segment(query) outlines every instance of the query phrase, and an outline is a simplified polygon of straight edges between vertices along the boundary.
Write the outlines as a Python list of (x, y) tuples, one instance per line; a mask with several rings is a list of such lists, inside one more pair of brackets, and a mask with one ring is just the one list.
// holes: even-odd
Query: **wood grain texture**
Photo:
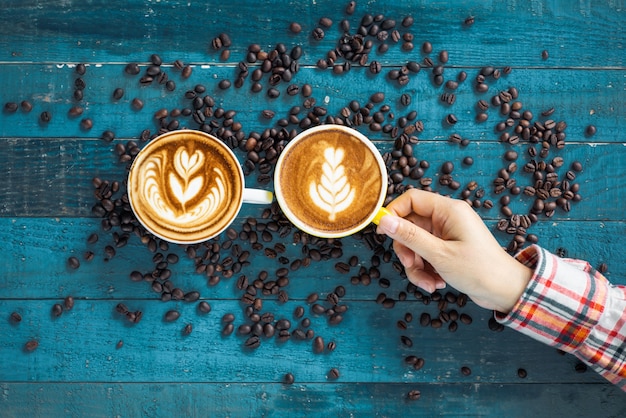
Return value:
[[(0, 216), (10, 217), (25, 216), (57, 216), (61, 217), (92, 216), (91, 209), (97, 202), (91, 180), (95, 177), (122, 183), (126, 180), (126, 164), (118, 163), (114, 145), (127, 142), (121, 139), (109, 144), (101, 140), (86, 140), (78, 138), (22, 138), (0, 138), (0, 163), (5, 169), (5, 176), (0, 185), (0, 193), (4, 198), (0, 205)], [(517, 162), (519, 169), (512, 176), (521, 187), (535, 184), (532, 176), (521, 169), (531, 159), (527, 154), (528, 144), (521, 144), (512, 147), (498, 142), (473, 141), (466, 148), (439, 141), (423, 141), (414, 146), (414, 155), (420, 160), (426, 160), (430, 165), (423, 176), (434, 178), (433, 189), (443, 194), (458, 197), (470, 181), (476, 181), (486, 192), (486, 198), (497, 202), (501, 195), (494, 194), (493, 181), (499, 170), (507, 167), (509, 163), (502, 156), (508, 149), (516, 150), (519, 156)], [(571, 212), (556, 210), (553, 220), (594, 220), (607, 221), (624, 219), (622, 207), (609, 202), (626, 200), (626, 186), (619, 178), (625, 167), (626, 148), (621, 144), (572, 143), (560, 151), (551, 153), (550, 159), (559, 156), (566, 162), (557, 171), (562, 181), (573, 162), (580, 161), (585, 168), (573, 182), (580, 183), (582, 202), (572, 204)], [(455, 164), (454, 177), (463, 186), (456, 191), (439, 184), (440, 168), (446, 160)], [(512, 198), (511, 208), (520, 213), (527, 213), (535, 198), (521, 194)], [(247, 186), (273, 190), (272, 184), (258, 184), (258, 170), (247, 176)], [(263, 208), (245, 204), (239, 217), (260, 216)], [(492, 210), (478, 209), (483, 219), (497, 219), (501, 217), (497, 203)], [(375, 141), (382, 153), (393, 151), (393, 144), (387, 141)], [(463, 158), (470, 155), (475, 161), (471, 166), (463, 165)], [(419, 187), (418, 181), (407, 178), (403, 183)], [(236, 151), (242, 164), (247, 159), (244, 152)], [(26, 168), (28, 175), (23, 175)]]
[[(221, 109), (235, 110), (245, 136), (276, 126), (297, 105), (300, 119), (307, 114), (302, 94), (286, 95), (286, 86), (311, 84), (316, 104), (335, 116), (354, 99), (364, 106), (375, 92), (385, 93), (384, 102), (394, 114), (383, 123), (392, 125), (413, 110), (424, 124), (413, 154), (432, 165), (426, 172), (440, 194), (460, 195), (438, 184), (442, 163), (455, 163), (454, 177), (464, 186), (472, 179), (496, 202), (494, 209), (477, 211), (503, 246), (511, 236), (495, 229), (501, 216), (491, 181), (508, 163), (502, 158), (505, 150), (518, 150), (520, 168), (528, 161), (527, 144), (502, 145), (493, 127), (505, 118), (491, 105), (486, 123), (476, 122), (477, 100), (486, 100), (512, 86), (518, 89), (522, 109), (533, 112), (533, 122), (547, 120), (540, 112), (554, 107), (553, 120), (567, 122), (565, 149), (551, 151), (547, 158), (564, 157), (561, 177), (575, 160), (585, 165), (574, 181), (580, 184), (582, 201), (528, 228), (545, 248), (588, 261), (595, 268), (606, 262), (611, 283), (626, 284), (626, 264), (623, 253), (626, 158), (626, 67), (624, 59), (626, 9), (622, 1), (576, 2), (565, 0), (505, 1), (358, 1), (355, 15), (344, 14), (347, 2), (155, 1), (0, 0), (0, 252), (3, 258), (0, 283), (0, 417), (91, 416), (368, 416), (620, 417), (626, 415), (625, 394), (591, 371), (576, 373), (577, 360), (507, 329), (496, 333), (488, 328), (490, 313), (473, 304), (445, 306), (474, 318), (470, 325), (460, 323), (456, 332), (419, 326), (420, 314), (440, 315), (437, 301), (418, 300), (397, 268), (388, 239), (378, 251), (384, 262), (374, 270), (374, 252), (360, 234), (341, 240), (341, 255), (289, 270), (288, 301), (280, 303), (276, 295), (263, 295), (263, 311), (291, 320), (291, 332), (301, 325), (294, 315), (295, 307), (303, 307), (316, 335), (337, 343), (336, 351), (314, 354), (311, 340), (279, 342), (262, 337), (258, 350), (245, 349), (243, 335), (221, 336), (223, 314), (234, 313), (235, 327), (248, 322), (236, 280), (243, 273), (253, 280), (266, 270), (271, 278), (291, 261), (304, 258), (307, 250), (290, 235), (273, 238), (257, 251), (239, 238), (232, 242), (251, 252), (242, 272), (210, 284), (181, 246), (172, 245), (158, 253), (179, 255), (180, 262), (170, 264), (173, 285), (185, 291), (196, 290), (212, 309), (208, 314), (198, 313), (197, 302), (161, 302), (149, 283), (130, 281), (131, 270), (149, 273), (155, 269), (154, 254), (134, 236), (108, 260), (104, 246), (114, 245), (113, 232), (101, 231), (101, 220), (93, 215), (93, 176), (124, 182), (126, 166), (117, 162), (115, 146), (138, 138), (143, 129), (158, 130), (155, 111), (189, 108), (185, 92), (202, 83)], [(341, 19), (348, 19), (353, 34), (365, 13), (395, 19), (400, 35), (413, 34), (413, 51), (389, 42), (389, 52), (369, 54), (383, 66), (377, 77), (358, 65), (340, 76), (315, 65), (339, 44)], [(281, 97), (268, 99), (268, 74), (263, 75), (261, 93), (252, 93), (250, 75), (241, 88), (220, 89), (217, 84), (224, 78), (234, 82), (251, 43), (271, 51), (278, 43), (301, 48), (300, 68), (291, 81), (277, 84)], [(455, 104), (446, 106), (439, 98), (447, 89), (433, 84), (432, 70), (423, 68), (402, 87), (387, 76), (411, 60), (423, 63), (422, 42), (432, 41), (435, 64), (441, 50), (450, 53), (442, 75), (449, 81), (465, 70), (469, 78), (457, 88)], [(163, 69), (177, 85), (172, 92), (157, 84), (141, 87), (138, 77), (123, 73), (126, 63), (138, 62), (143, 73), (153, 52), (163, 57)], [(340, 325), (330, 325), (325, 314), (314, 314), (305, 298), (316, 291), (325, 307), (325, 298), (340, 284), (347, 290), (340, 302), (348, 307)], [(511, 73), (489, 82), (487, 93), (474, 91), (475, 78), (484, 65), (513, 68)], [(249, 218), (264, 226), (263, 207), (245, 206), (232, 227), (239, 230)], [(383, 153), (394, 149), (393, 137), (360, 125)], [(73, 99), (76, 63), (86, 63), (84, 100)], [(232, 39), (227, 60), (211, 47), (211, 40), (222, 32)], [(119, 302), (144, 313), (141, 321), (133, 325), (114, 309)], [(69, 295), (75, 298), (74, 308), (54, 319), (51, 308)], [(320, 42), (310, 36), (322, 16), (334, 21)], [(369, 285), (351, 285), (352, 277), (367, 271), (381, 276)], [(526, 213), (533, 200), (520, 194), (510, 205), (516, 213)], [(177, 58), (194, 68), (187, 80), (171, 65)], [(339, 273), (334, 264), (354, 256), (359, 260), (347, 273)], [(426, 364), (417, 371), (403, 361), (408, 354), (423, 357)], [(10, 111), (5, 103), (31, 101), (32, 112)], [(278, 244), (285, 244), (284, 261), (264, 254)], [(272, 183), (259, 185), (256, 170), (247, 177), (247, 186), (273, 189)], [(471, 141), (464, 148), (446, 140), (454, 132)], [(167, 310), (178, 309), (182, 317), (171, 324), (162, 320)], [(375, 302), (382, 293), (396, 302), (390, 310)], [(521, 186), (530, 184), (530, 176), (519, 170), (513, 176)], [(68, 111), (75, 104), (85, 108), (82, 117), (68, 117)], [(117, 139), (109, 143), (100, 140), (103, 130), (114, 130)], [(40, 343), (35, 352), (24, 352), (24, 344), (34, 338)], [(182, 127), (199, 128), (190, 117), (178, 117)], [(414, 316), (403, 331), (396, 325), (408, 312)], [(412, 389), (421, 390), (421, 400), (409, 401), (405, 395)], [(304, 28), (297, 36), (287, 29), (293, 20)], [(296, 376), (293, 386), (280, 383), (288, 371)], [(442, 122), (450, 112), (460, 120), (451, 127)], [(82, 260), (76, 271), (67, 265), (70, 255)], [(408, 14), (415, 19), (410, 30), (399, 25)], [(133, 97), (145, 101), (141, 111), (131, 109)], [(53, 114), (49, 124), (38, 121), (43, 110)], [(260, 116), (264, 108), (277, 112), (270, 121)], [(120, 101), (111, 98), (116, 87), (126, 90)], [(93, 129), (81, 129), (82, 118), (92, 118)], [(337, 381), (327, 377), (332, 366), (341, 372)], [(471, 168), (460, 163), (466, 155), (475, 158)], [(87, 235), (98, 232), (98, 243), (87, 244)], [(411, 105), (400, 105), (402, 93), (410, 95)], [(194, 325), (190, 336), (181, 333), (186, 323)], [(590, 124), (598, 128), (594, 136), (584, 134)], [(19, 323), (9, 320), (12, 311), (22, 315)], [(410, 336), (414, 346), (408, 348), (400, 336)], [(471, 367), (470, 376), (462, 376), (461, 366)], [(219, 262), (234, 253), (222, 249)], [(529, 376), (518, 378), (517, 368), (524, 368)], [(470, 27), (462, 22), (471, 15), (476, 20)], [(93, 261), (83, 259), (86, 251), (94, 251)], [(298, 132), (303, 128), (292, 123), (286, 128)], [(246, 153), (236, 150), (242, 164)], [(249, 63), (250, 73), (261, 64)], [(309, 251), (321, 243), (308, 242)]]
[[(440, 384), (337, 383), (329, 384), (296, 383), (290, 386), (273, 383), (175, 383), (163, 384), (141, 383), (40, 383), (36, 385), (17, 383), (0, 384), (4, 395), (0, 400), (0, 407), (10, 407), (7, 418), (17, 418), (24, 415), (47, 416), (60, 410), (86, 417), (99, 417), (107, 415), (138, 416), (159, 416), (170, 409), (186, 416), (256, 416), (279, 417), (287, 410), (293, 416), (308, 416), (312, 409), (318, 417), (353, 416), (357, 417), (424, 416), (505, 416), (509, 417), (546, 416), (556, 417), (587, 416), (618, 417), (625, 413), (624, 406), (614, 400), (620, 396), (616, 389), (605, 385), (583, 384), (552, 385), (548, 384), (517, 384), (487, 385), (483, 383), (450, 385)], [(421, 390), (421, 398), (417, 401), (406, 400), (406, 393), (413, 389)], [(527, 405), (522, 409), (516, 408), (518, 404)], [(31, 403), (16, 401), (26, 399)]]
[[(484, 123), (475, 123), (478, 99), (489, 101), (501, 91), (516, 86), (524, 110), (532, 112), (533, 122), (551, 119), (567, 122), (566, 142), (620, 142), (622, 138), (619, 127), (626, 115), (622, 102), (626, 85), (622, 70), (609, 70), (594, 72), (587, 69), (563, 70), (553, 69), (517, 69), (495, 81), (488, 81), (489, 89), (486, 93), (476, 93), (474, 80), (480, 70), (476, 68), (458, 67), (444, 69), (444, 79), (455, 80), (459, 71), (467, 71), (468, 79), (455, 90), (456, 100), (453, 105), (446, 105), (439, 99), (442, 93), (451, 91), (433, 84), (431, 70), (425, 69), (416, 74), (409, 74), (409, 82), (405, 87), (389, 80), (387, 76), (390, 69), (399, 69), (407, 60), (403, 60), (398, 65), (387, 68), (377, 75), (372, 75), (368, 69), (356, 68), (342, 75), (334, 75), (331, 70), (301, 68), (289, 83), (283, 82), (275, 86), (281, 94), (277, 99), (268, 99), (267, 94), (269, 74), (262, 78), (263, 91), (251, 93), (252, 80), (250, 75), (241, 88), (219, 89), (219, 82), (226, 79), (234, 83), (240, 70), (231, 65), (196, 66), (190, 78), (185, 80), (169, 65), (162, 68), (176, 83), (176, 90), (171, 92), (158, 83), (142, 87), (139, 80), (146, 66), (138, 77), (124, 74), (124, 65), (107, 64), (89, 65), (83, 79), (86, 84), (83, 101), (77, 102), (73, 97), (76, 67), (64, 65), (8, 64), (0, 65), (0, 98), (3, 102), (29, 100), (35, 105), (29, 114), (19, 110), (15, 113), (0, 112), (0, 136), (5, 137), (22, 137), (26, 131), (32, 137), (66, 137), (99, 138), (104, 130), (112, 130), (120, 138), (137, 138), (143, 129), (158, 130), (154, 115), (157, 110), (191, 107), (192, 101), (184, 98), (184, 93), (201, 83), (220, 107), (239, 112), (235, 119), (242, 123), (244, 133), (275, 127), (278, 120), (287, 116), (293, 106), (301, 106), (300, 119), (307, 115), (302, 95), (289, 96), (286, 92), (288, 86), (311, 84), (316, 105), (326, 107), (329, 115), (336, 115), (354, 99), (365, 106), (373, 93), (383, 92), (386, 100), (376, 106), (389, 105), (396, 118), (386, 121), (396, 127), (399, 118), (414, 110), (424, 125), (424, 131), (418, 135), (421, 140), (447, 140), (450, 134), (457, 133), (472, 140), (498, 140), (500, 133), (493, 128), (507, 118), (492, 106), (486, 111), (490, 118)], [(454, 113), (460, 121), (451, 128), (442, 122), (448, 113)], [(81, 106), (85, 112), (79, 117), (68, 117), (68, 110), (75, 105)], [(389, 139), (389, 135), (363, 128), (372, 139)], [(52, 114), (51, 123), (41, 124), (38, 117), (43, 110)], [(130, 104), (135, 97), (144, 101), (144, 110), (136, 111)], [(263, 109), (272, 109), (277, 115), (271, 121), (261, 118)], [(87, 131), (80, 128), (82, 118), (92, 118), (93, 128)], [(117, 87), (125, 89), (125, 96), (116, 102), (111, 95)], [(182, 126), (198, 127), (191, 117), (179, 117)], [(591, 124), (597, 126), (597, 133), (591, 138), (586, 137), (585, 128)], [(400, 106), (400, 97), (404, 92), (411, 97), (411, 105)], [(554, 107), (555, 113), (549, 117), (542, 117), (540, 113)], [(261, 64), (250, 64), (250, 73)]]
[[(36, 0), (17, 2), (4, 0), (0, 42), (0, 60), (28, 62), (119, 62), (147, 60), (147, 56), (138, 52), (156, 50), (196, 63), (219, 62), (219, 52), (213, 51), (210, 45), (212, 38), (225, 31), (233, 40), (232, 57), (240, 57), (251, 42), (270, 47), (278, 42), (311, 44), (315, 49), (306, 55), (310, 64), (323, 55), (318, 52), (333, 49), (340, 34), (339, 21), (347, 18), (355, 29), (364, 14), (384, 15), (395, 20), (402, 33), (411, 32), (415, 37), (414, 44), (418, 47), (426, 40), (432, 42), (436, 51), (447, 49), (458, 64), (477, 66), (486, 64), (543, 67), (623, 67), (624, 9), (620, 2), (583, 3), (564, 0), (524, 1), (486, 1), (479, 4), (468, 0), (403, 2), (389, 0), (358, 4), (355, 14), (350, 17), (344, 13), (345, 4), (327, 0), (312, 2), (277, 2), (276, 6), (264, 8), (254, 2), (196, 2), (179, 1), (157, 2), (137, 0), (122, 2), (113, 7), (106, 1), (60, 1), (47, 3), (47, 7), (41, 8)], [(323, 16), (331, 17), (334, 23), (321, 42), (312, 41), (310, 34)], [(392, 46), (387, 53), (378, 58), (387, 63), (398, 62), (407, 57), (397, 44)], [(287, 30), (292, 21), (298, 21), (304, 29), (297, 37)], [(399, 26), (402, 19), (410, 14), (416, 21), (409, 30)], [(476, 23), (470, 27), (463, 26), (463, 20), (473, 15)], [(543, 60), (541, 54), (544, 49), (550, 51), (550, 59)], [(32, 49), (33, 43), (41, 43), (42, 48)]]

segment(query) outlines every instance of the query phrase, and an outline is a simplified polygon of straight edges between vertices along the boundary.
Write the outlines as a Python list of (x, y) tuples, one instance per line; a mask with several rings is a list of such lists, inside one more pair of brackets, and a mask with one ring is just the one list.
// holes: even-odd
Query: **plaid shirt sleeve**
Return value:
[(611, 285), (605, 277), (594, 269), (585, 261), (560, 258), (537, 246), (531, 246), (519, 253), (516, 257), (519, 261), (533, 269), (534, 273), (524, 292), (509, 314), (495, 313), (495, 318), (499, 322), (535, 339), (576, 356), (608, 380), (626, 392), (626, 287)]

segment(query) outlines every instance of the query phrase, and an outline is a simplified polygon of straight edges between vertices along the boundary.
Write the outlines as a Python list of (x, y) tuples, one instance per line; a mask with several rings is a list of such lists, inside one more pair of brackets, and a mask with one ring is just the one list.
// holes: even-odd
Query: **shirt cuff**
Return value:
[(574, 352), (586, 339), (602, 314), (609, 289), (607, 280), (597, 280), (592, 277), (592, 268), (584, 261), (560, 258), (537, 246), (534, 245), (525, 249), (516, 256), (517, 260), (535, 271), (524, 292), (509, 314), (495, 313), (496, 320), (501, 323), (546, 344), (553, 346), (566, 352)]

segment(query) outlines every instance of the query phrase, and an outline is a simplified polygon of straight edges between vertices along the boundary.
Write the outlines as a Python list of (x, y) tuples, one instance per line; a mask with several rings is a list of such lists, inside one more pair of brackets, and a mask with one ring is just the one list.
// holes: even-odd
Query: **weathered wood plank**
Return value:
[[(126, 177), (124, 164), (119, 164), (113, 148), (124, 139), (109, 144), (101, 140), (63, 139), (31, 139), (9, 138), (0, 140), (0, 164), (5, 174), (0, 186), (0, 216), (10, 217), (25, 216), (92, 217), (91, 208), (97, 202), (93, 193), (92, 179), (97, 176), (107, 180), (123, 182)], [(414, 156), (431, 164), (424, 176), (434, 178), (433, 188), (441, 193), (459, 197), (464, 187), (472, 180), (486, 191), (486, 198), (497, 203), (492, 210), (480, 209), (479, 213), (486, 219), (500, 218), (498, 200), (502, 196), (493, 194), (492, 183), (499, 170), (508, 166), (502, 155), (511, 148), (519, 152), (518, 171), (512, 175), (521, 187), (534, 184), (533, 177), (521, 169), (530, 159), (527, 153), (527, 145), (522, 144), (512, 147), (496, 142), (473, 141), (466, 148), (439, 141), (422, 141), (414, 147)], [(620, 180), (626, 168), (626, 148), (620, 144), (571, 144), (560, 151), (551, 153), (550, 159), (561, 155), (566, 163), (557, 171), (562, 179), (574, 161), (580, 161), (585, 167), (574, 181), (580, 184), (581, 202), (573, 204), (570, 212), (556, 211), (554, 219), (589, 220), (623, 220), (623, 205), (611, 203), (626, 201), (626, 184)], [(438, 183), (441, 165), (447, 160), (455, 164), (454, 177), (463, 187), (454, 191)], [(511, 209), (526, 214), (534, 198), (521, 194), (512, 198)], [(263, 208), (253, 205), (245, 205), (240, 217), (260, 216)], [(272, 184), (259, 185), (257, 181), (258, 171), (254, 171), (248, 178), (248, 186), (273, 190)], [(381, 152), (392, 151), (393, 143), (376, 141)], [(474, 158), (473, 166), (466, 166), (461, 162), (466, 155)], [(405, 179), (405, 184), (418, 185), (418, 180)], [(246, 158), (243, 152), (237, 151), (242, 164)]]
[[(616, 388), (605, 385), (575, 384), (558, 385), (542, 384), (519, 384), (487, 385), (483, 383), (451, 385), (434, 384), (324, 383), (317, 384), (297, 382), (291, 386), (269, 383), (99, 383), (95, 384), (75, 383), (40, 383), (36, 384), (2, 383), (0, 389), (5, 393), (0, 399), (0, 406), (7, 418), (17, 418), (26, 415), (37, 417), (73, 414), (85, 417), (97, 417), (113, 415), (128, 416), (273, 416), (283, 415), (328, 417), (343, 416), (389, 417), (402, 415), (413, 416), (463, 416), (552, 417), (591, 416), (614, 417), (624, 416), (626, 410), (620, 400), (624, 397)], [(406, 400), (406, 393), (413, 389), (421, 390), (421, 398), (417, 401)]]
[[(301, 382), (326, 383), (329, 370), (335, 366), (340, 372), (339, 382), (454, 383), (464, 384), (477, 383), (600, 383), (602, 378), (591, 371), (579, 373), (574, 370), (577, 360), (572, 356), (562, 356), (554, 349), (508, 329), (498, 333), (489, 330), (487, 323), (491, 313), (471, 304), (459, 310), (474, 318), (470, 326), (459, 323), (457, 332), (451, 333), (444, 327), (436, 329), (419, 325), (419, 317), (423, 311), (435, 316), (439, 313), (435, 303), (425, 307), (414, 301), (398, 302), (393, 309), (383, 309), (374, 302), (348, 301), (349, 308), (340, 325), (329, 325), (325, 316), (313, 315), (306, 304), (306, 316), (311, 319), (311, 329), (326, 342), (335, 341), (335, 351), (314, 354), (311, 340), (298, 340), (295, 336), (284, 342), (262, 336), (260, 347), (254, 350), (244, 347), (247, 336), (236, 335), (239, 324), (252, 323), (245, 318), (240, 304), (235, 301), (211, 300), (212, 311), (208, 314), (197, 313), (196, 303), (164, 303), (153, 300), (76, 300), (74, 308), (57, 318), (50, 318), (53, 300), (2, 301), (2, 317), (6, 318), (13, 310), (19, 312), (23, 318), (20, 324), (0, 323), (3, 334), (12, 336), (0, 343), (0, 356), (11, 366), (3, 370), (3, 382), (176, 382), (280, 382), (284, 373), (291, 372)], [(293, 309), (303, 302), (289, 302), (283, 305), (267, 302), (261, 312), (273, 312), (276, 320), (285, 318), (291, 321), (290, 332), (301, 326), (292, 316)], [(132, 325), (114, 309), (122, 301), (131, 311), (143, 311), (141, 322)], [(222, 316), (227, 313), (235, 314), (235, 333), (222, 337)], [(424, 368), (417, 370), (403, 361), (406, 355), (415, 355), (425, 360)], [(410, 311), (415, 318), (404, 332), (398, 329), (395, 323)], [(164, 314), (171, 309), (179, 310), (181, 318), (173, 323), (164, 322)], [(24, 352), (24, 344), (31, 339), (38, 339), (39, 345), (34, 352)], [(518, 367), (527, 369), (528, 377), (524, 380), (517, 376)], [(402, 334), (412, 339), (413, 346), (409, 347), (400, 342)], [(193, 330), (188, 336), (181, 333), (186, 324), (192, 324)], [(463, 376), (461, 366), (471, 367), (471, 376)], [(124, 347), (115, 348), (121, 339)]]
[[(93, 232), (99, 232), (99, 224), (95, 219), (49, 218), (15, 219), (0, 218), (0, 246), (6, 259), (10, 260), (0, 272), (0, 299), (59, 299), (71, 294), (76, 298), (91, 299), (154, 299), (160, 297), (151, 290), (149, 282), (131, 282), (129, 275), (134, 269), (146, 274), (154, 270), (153, 254), (134, 236), (126, 247), (117, 249), (117, 254), (110, 261), (106, 261), (104, 246), (114, 244), (110, 234), (100, 233), (98, 244), (86, 244), (86, 237)], [(358, 274), (361, 267), (370, 270), (373, 253), (364, 243), (353, 238), (342, 239), (344, 255), (340, 258), (312, 263), (310, 267), (289, 271), (290, 282), (287, 291), (291, 299), (303, 300), (312, 292), (328, 293), (341, 284), (347, 289), (347, 299), (373, 301), (381, 291), (396, 299), (400, 291), (406, 290), (407, 281), (401, 279), (391, 263), (380, 263), (380, 277), (390, 279), (390, 288), (382, 288), (375, 278), (369, 286), (351, 284), (351, 277)], [(547, 221), (532, 227), (529, 231), (540, 236), (539, 244), (554, 252), (559, 248), (566, 248), (568, 257), (584, 259), (595, 267), (604, 262), (608, 267), (607, 277), (615, 283), (626, 284), (626, 265), (623, 261), (623, 238), (626, 234), (626, 224), (622, 222), (557, 222)], [(252, 283), (263, 269), (273, 276), (280, 267), (290, 267), (264, 255), (264, 250), (255, 252), (248, 243), (238, 242), (242, 249), (251, 251), (250, 264), (232, 278), (223, 278), (216, 286), (208, 285), (206, 275), (195, 271), (193, 260), (189, 259), (181, 247), (171, 246), (168, 251), (160, 251), (165, 255), (171, 253), (179, 255), (179, 262), (168, 266), (172, 271), (172, 283), (186, 291), (198, 290), (205, 299), (239, 299), (243, 294), (236, 287), (236, 279), (245, 274)], [(291, 237), (279, 241), (286, 245), (285, 257), (291, 262), (303, 258), (303, 244), (292, 244)], [(346, 261), (354, 255), (360, 262), (346, 274), (339, 274), (334, 266), (337, 261)], [(67, 258), (76, 255), (81, 261), (80, 269), (72, 270), (67, 264)], [(85, 251), (93, 251), (96, 257), (89, 263), (82, 258)], [(510, 238), (506, 234), (497, 232), (496, 235), (505, 246)], [(265, 248), (275, 248), (277, 239), (265, 244)], [(231, 251), (222, 251), (221, 260), (231, 255)], [(495, 230), (493, 222), (489, 222), (490, 229)], [(274, 294), (267, 299), (277, 299)]]
[[(30, 62), (99, 62), (145, 60), (148, 56), (137, 51), (160, 52), (195, 63), (219, 62), (219, 52), (212, 51), (211, 40), (221, 32), (227, 32), (233, 40), (231, 60), (235, 62), (243, 57), (248, 44), (257, 43), (263, 46), (274, 46), (277, 42), (300, 43), (306, 46), (306, 60), (311, 64), (335, 47), (341, 33), (339, 21), (347, 17), (354, 33), (364, 14), (384, 15), (395, 20), (401, 33), (413, 33), (415, 47), (413, 54), (407, 54), (397, 45), (392, 44), (387, 53), (380, 55), (373, 51), (372, 56), (386, 62), (400, 61), (409, 55), (419, 56), (419, 45), (427, 40), (433, 43), (436, 52), (446, 48), (455, 64), (478, 66), (486, 64), (524, 66), (595, 67), (623, 66), (624, 9), (619, 1), (594, 4), (566, 1), (541, 1), (475, 2), (464, 0), (443, 2), (427, 1), (400, 3), (390, 0), (367, 4), (358, 1), (356, 13), (350, 17), (344, 13), (345, 4), (327, 0), (312, 2), (273, 2), (263, 6), (248, 2), (212, 2), (192, 3), (184, 1), (153, 2), (142, 0), (117, 2), (103, 1), (46, 2), (46, 7), (39, 7), (39, 2), (33, 0), (18, 2), (1, 1), (4, 12), (0, 18), (0, 60)], [(322, 41), (312, 41), (310, 34), (323, 16), (332, 18), (334, 23)], [(288, 25), (295, 20), (302, 24), (303, 32), (297, 36), (288, 32)], [(414, 16), (415, 24), (409, 30), (399, 25), (406, 15)], [(475, 24), (469, 28), (462, 22), (469, 16), (475, 16)], [(551, 59), (543, 60), (540, 53), (544, 49), (549, 51)], [(31, 48), (40, 42), (45, 48)]]
[[(622, 127), (626, 112), (623, 106), (626, 86), (622, 70), (607, 70), (592, 72), (586, 69), (568, 70), (546, 69), (518, 69), (496, 81), (489, 81), (490, 90), (484, 94), (475, 92), (473, 80), (480, 70), (475, 68), (447, 68), (443, 74), (446, 79), (454, 79), (461, 70), (468, 72), (468, 79), (455, 90), (456, 100), (452, 106), (446, 105), (440, 100), (441, 94), (450, 90), (433, 85), (431, 71), (425, 69), (416, 74), (410, 74), (410, 81), (405, 87), (387, 78), (389, 67), (375, 77), (361, 67), (342, 75), (311, 68), (301, 68), (289, 83), (283, 82), (276, 86), (282, 96), (270, 100), (265, 92), (271, 87), (266, 74), (262, 80), (263, 90), (258, 93), (251, 92), (252, 82), (250, 75), (241, 88), (220, 89), (217, 84), (225, 79), (235, 82), (239, 69), (232, 66), (214, 65), (195, 68), (190, 79), (182, 80), (179, 73), (168, 66), (163, 69), (176, 84), (176, 90), (172, 92), (156, 82), (149, 86), (140, 86), (139, 77), (124, 75), (124, 65), (89, 65), (83, 78), (86, 84), (83, 101), (78, 102), (73, 98), (75, 74), (74, 67), (41, 64), (0, 64), (0, 101), (5, 102), (31, 101), (35, 107), (29, 114), (19, 110), (15, 113), (0, 112), (0, 137), (67, 137), (98, 138), (107, 129), (114, 131), (119, 138), (136, 137), (145, 129), (157, 130), (158, 126), (153, 116), (157, 110), (191, 108), (192, 101), (184, 98), (184, 93), (198, 84), (203, 84), (219, 106), (237, 111), (236, 120), (240, 122), (245, 133), (276, 126), (278, 119), (287, 117), (293, 106), (301, 106), (300, 119), (304, 118), (309, 110), (302, 108), (304, 99), (301, 94), (290, 96), (286, 93), (287, 86), (311, 84), (316, 105), (325, 107), (330, 115), (339, 115), (342, 108), (355, 99), (365, 106), (373, 93), (384, 92), (385, 101), (375, 106), (389, 105), (396, 119), (383, 122), (396, 126), (399, 118), (415, 110), (425, 130), (418, 135), (422, 140), (445, 140), (454, 132), (473, 140), (495, 140), (501, 135), (493, 127), (507, 118), (492, 106), (487, 112), (490, 118), (481, 124), (475, 121), (478, 99), (489, 101), (501, 91), (513, 86), (517, 88), (523, 109), (533, 112), (533, 121), (562, 120), (568, 123), (567, 142), (623, 142)], [(68, 117), (68, 110), (75, 104), (85, 109), (80, 117)], [(181, 125), (193, 128), (199, 125), (190, 117), (177, 117)], [(443, 122), (448, 113), (456, 114), (458, 122), (453, 128)], [(93, 129), (86, 131), (81, 128), (80, 122), (84, 117), (93, 120)], [(45, 125), (38, 121), (42, 111), (49, 111), (53, 119)], [(135, 97), (144, 101), (144, 110), (136, 111), (130, 104)], [(261, 118), (261, 111), (272, 109), (277, 114), (272, 121)], [(111, 96), (117, 87), (125, 89), (125, 96), (116, 102)], [(597, 134), (589, 139), (584, 130), (590, 123), (597, 127)], [(413, 98), (409, 106), (401, 106), (399, 98), (404, 92)], [(374, 139), (389, 139), (389, 135), (365, 130)], [(539, 113), (555, 107), (555, 114), (543, 118)], [(397, 69), (405, 62), (401, 61), (393, 68)]]

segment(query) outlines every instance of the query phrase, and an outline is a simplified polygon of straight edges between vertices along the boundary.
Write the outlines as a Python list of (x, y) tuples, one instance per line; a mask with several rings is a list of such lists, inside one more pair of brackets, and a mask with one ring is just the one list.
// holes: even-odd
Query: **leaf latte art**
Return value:
[[(181, 226), (198, 221), (202, 219), (215, 214), (224, 198), (225, 194), (225, 182), (224, 175), (220, 169), (215, 167), (212, 173), (202, 173), (194, 176), (203, 166), (205, 156), (197, 149), (191, 157), (185, 148), (181, 147), (174, 153), (173, 160), (175, 170), (167, 173), (164, 167), (167, 157), (166, 149), (154, 155), (145, 164), (145, 177), (142, 192), (143, 196), (158, 216), (168, 220), (172, 224)], [(201, 196), (205, 182), (213, 183), (209, 190)], [(166, 179), (165, 183), (160, 181)]]
[(225, 229), (236, 216), (243, 201), (243, 178), (240, 167), (234, 154), (217, 139), (199, 132), (185, 130), (170, 132), (150, 142), (137, 156), (129, 173), (128, 184), (129, 201), (138, 220), (153, 234), (177, 243), (193, 243), (203, 241), (218, 234)]
[(329, 213), (328, 217), (329, 221), (335, 221), (337, 213), (343, 211), (348, 208), (353, 201), (355, 196), (355, 191), (351, 186), (346, 175), (345, 168), (341, 163), (344, 157), (344, 153), (343, 149), (337, 149), (330, 147), (325, 150), (324, 155), (325, 161), (322, 166), (320, 183), (310, 182), (309, 193), (313, 202), (320, 208)]

